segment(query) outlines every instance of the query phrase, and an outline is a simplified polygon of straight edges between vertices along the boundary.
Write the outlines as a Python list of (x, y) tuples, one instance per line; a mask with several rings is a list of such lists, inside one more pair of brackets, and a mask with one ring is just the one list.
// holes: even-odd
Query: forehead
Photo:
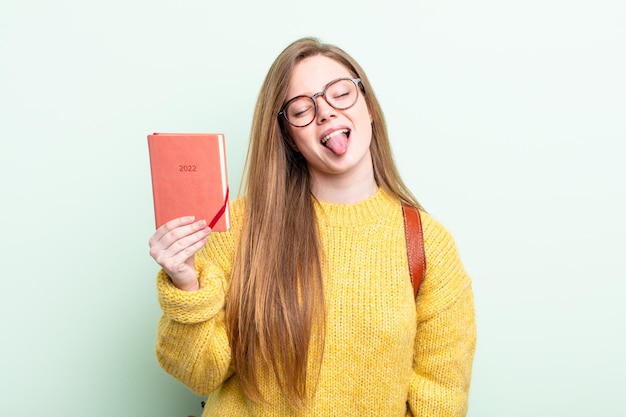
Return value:
[(302, 94), (310, 95), (322, 90), (327, 83), (335, 79), (343, 77), (352, 77), (351, 72), (342, 64), (333, 59), (320, 55), (304, 58), (294, 68), (290, 80), (287, 92), (287, 97), (291, 97)]

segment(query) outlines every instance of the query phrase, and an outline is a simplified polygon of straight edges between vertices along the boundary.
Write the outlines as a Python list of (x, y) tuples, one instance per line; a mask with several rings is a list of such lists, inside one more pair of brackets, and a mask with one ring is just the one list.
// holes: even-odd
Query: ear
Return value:
[(295, 152), (300, 154), (300, 152), (294, 141), (289, 133), (289, 128), (285, 128), (287, 129), (282, 129), (282, 134), (284, 142)]
[(301, 153), (300, 152), (295, 143), (290, 137), (287, 142), (288, 144), (294, 152), (299, 153)]

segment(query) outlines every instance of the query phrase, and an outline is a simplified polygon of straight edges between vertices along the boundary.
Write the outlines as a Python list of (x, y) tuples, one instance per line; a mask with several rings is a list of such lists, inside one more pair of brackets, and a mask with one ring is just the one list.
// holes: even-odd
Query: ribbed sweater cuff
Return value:
[(168, 275), (162, 269), (157, 276), (157, 283), (158, 299), (163, 313), (174, 321), (186, 324), (200, 323), (214, 318), (224, 306), (225, 296), (225, 292), (221, 275), (218, 269), (209, 268), (200, 272), (200, 290), (190, 292), (181, 290), (173, 285)]

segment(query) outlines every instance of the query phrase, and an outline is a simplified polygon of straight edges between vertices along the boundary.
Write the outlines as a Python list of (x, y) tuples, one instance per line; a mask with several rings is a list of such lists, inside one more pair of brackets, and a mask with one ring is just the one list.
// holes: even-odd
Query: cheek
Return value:
[(372, 130), (373, 117), (372, 116), (367, 105), (364, 104), (362, 110), (359, 114), (359, 123), (361, 124), (361, 128), (365, 130), (365, 125), (370, 126), (366, 129)]
[(369, 111), (365, 111), (359, 120), (359, 127), (358, 125), (360, 135), (363, 139), (364, 143), (370, 145), (373, 137), (373, 120)]
[(359, 100), (358, 105), (358, 117), (360, 121), (364, 121), (365, 120), (370, 124), (373, 122), (373, 118), (368, 105), (367, 104), (367, 103), (363, 97), (362, 96)]

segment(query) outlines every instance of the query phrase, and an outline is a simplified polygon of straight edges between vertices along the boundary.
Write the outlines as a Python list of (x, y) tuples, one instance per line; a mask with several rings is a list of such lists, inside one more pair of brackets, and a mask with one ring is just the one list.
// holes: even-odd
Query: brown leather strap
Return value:
[(403, 210), (408, 259), (412, 285), (414, 293), (414, 297), (417, 297), (418, 292), (425, 275), (426, 267), (426, 262), (424, 246), (421, 219), (418, 208), (402, 203)]

